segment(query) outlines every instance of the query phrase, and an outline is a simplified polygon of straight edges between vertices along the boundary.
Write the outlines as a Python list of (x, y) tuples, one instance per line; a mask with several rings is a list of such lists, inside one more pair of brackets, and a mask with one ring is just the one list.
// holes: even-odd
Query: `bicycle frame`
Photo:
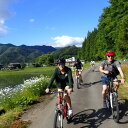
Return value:
[(116, 90), (115, 91), (113, 81), (109, 81), (108, 89), (107, 96), (108, 100), (107, 98), (109, 104), (108, 107), (109, 108), (111, 108), (112, 113), (114, 121), (117, 123), (119, 120), (119, 111), (118, 98), (118, 94)]
[(60, 110), (62, 112), (63, 116), (63, 117), (67, 117), (67, 106), (66, 102), (63, 98), (63, 92), (58, 92), (58, 97), (57, 95), (58, 99), (58, 100), (56, 104), (56, 110)]
[(80, 87), (79, 88), (81, 81), (81, 75), (79, 70), (77, 68), (76, 73), (76, 83), (78, 90)]
[[(61, 92), (54, 92), (59, 94), (57, 96), (58, 98), (56, 99), (58, 99), (56, 104), (55, 113), (54, 123), (53, 128), (63, 128), (63, 119), (66, 118), (68, 122), (71, 120), (68, 116), (67, 111), (67, 104), (65, 100), (63, 98), (63, 93), (66, 93), (63, 91)], [(58, 125), (59, 123), (59, 127)]]

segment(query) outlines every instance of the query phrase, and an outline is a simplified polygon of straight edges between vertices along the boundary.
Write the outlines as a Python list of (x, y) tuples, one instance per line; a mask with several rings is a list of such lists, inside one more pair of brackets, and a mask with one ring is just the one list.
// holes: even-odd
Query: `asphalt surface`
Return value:
[[(66, 119), (64, 119), (64, 128), (128, 128), (128, 106), (122, 103), (120, 103), (120, 118), (119, 123), (115, 123), (112, 118), (111, 112), (102, 108), (102, 97), (101, 93), (102, 87), (100, 81), (100, 77), (101, 75), (98, 69), (100, 67), (96, 66), (94, 72), (90, 69), (84, 70), (82, 74), (83, 80), (83, 84), (80, 89), (77, 89), (75, 83), (74, 86), (74, 91), (71, 95), (73, 110), (73, 114), (72, 122), (68, 124), (67, 123)], [(48, 102), (46, 103), (41, 103), (36, 106), (31, 110), (24, 114), (22, 118), (24, 120), (31, 120), (32, 122), (29, 128), (53, 128), (53, 123), (55, 111), (54, 108), (55, 110), (56, 97), (53, 96), (55, 95), (51, 95), (52, 100), (48, 100)]]

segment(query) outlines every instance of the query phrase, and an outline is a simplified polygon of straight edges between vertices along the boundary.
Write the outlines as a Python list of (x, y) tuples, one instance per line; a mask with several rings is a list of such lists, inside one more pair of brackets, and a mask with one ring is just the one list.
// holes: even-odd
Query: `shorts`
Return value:
[(105, 76), (101, 76), (101, 84), (103, 85), (107, 85), (108, 86), (110, 82), (109, 81), (117, 79), (117, 77), (111, 77)]
[(65, 90), (65, 87), (68, 86), (68, 83), (57, 83), (57, 88), (60, 89)]

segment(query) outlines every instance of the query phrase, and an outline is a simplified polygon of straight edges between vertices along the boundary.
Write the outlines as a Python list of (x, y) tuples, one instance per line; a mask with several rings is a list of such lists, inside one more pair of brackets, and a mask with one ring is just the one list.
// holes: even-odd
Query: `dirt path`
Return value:
[[(101, 87), (102, 87), (99, 81), (100, 81), (100, 74), (98, 71), (98, 65), (95, 69), (95, 70), (93, 73), (89, 68), (88, 70), (84, 70), (82, 75), (83, 77), (84, 82), (84, 86), (81, 87), (81, 89), (76, 89), (76, 85), (74, 88), (74, 92), (71, 95), (72, 100), (73, 112), (74, 114), (72, 122), (69, 124), (66, 123), (66, 121), (64, 121), (64, 128), (127, 128), (128, 126), (128, 115), (125, 113), (128, 113), (128, 108), (125, 107), (127, 106), (121, 105), (120, 106), (120, 110), (121, 108), (120, 115), (120, 120), (119, 124), (116, 124), (113, 120), (111, 115), (110, 112), (106, 111), (107, 110), (102, 109), (102, 104)], [(35, 105), (30, 109), (26, 111), (23, 115), (21, 119), (22, 120), (26, 121), (31, 120), (32, 124), (28, 127), (31, 128), (53, 128), (54, 110), (56, 99), (57, 98), (53, 96), (55, 95), (49, 95), (51, 96), (46, 96), (46, 100), (44, 100), (44, 102), (39, 103)]]

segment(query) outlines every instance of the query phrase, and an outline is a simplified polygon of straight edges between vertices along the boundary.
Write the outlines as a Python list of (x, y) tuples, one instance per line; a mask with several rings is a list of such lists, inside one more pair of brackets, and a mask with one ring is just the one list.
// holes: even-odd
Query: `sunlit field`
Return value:
[(47, 76), (51, 76), (52, 73), (55, 67), (39, 67), (35, 68), (27, 68), (23, 70), (14, 70), (4, 71), (0, 71), (0, 88), (10, 87), (14, 87), (16, 85), (23, 84), (24, 81), (31, 78), (32, 77), (40, 76), (41, 75)]

